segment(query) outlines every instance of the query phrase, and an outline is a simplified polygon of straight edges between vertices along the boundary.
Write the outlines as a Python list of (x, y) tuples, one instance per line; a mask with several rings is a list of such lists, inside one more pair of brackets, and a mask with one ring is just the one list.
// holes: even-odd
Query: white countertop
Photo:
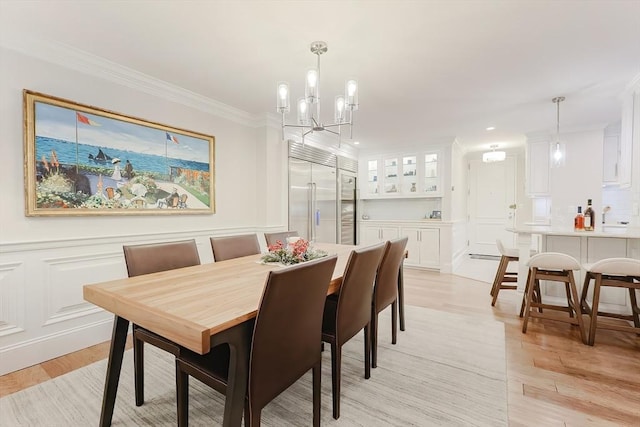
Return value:
[(621, 238), (640, 239), (640, 228), (628, 227), (618, 227), (620, 226), (609, 227), (605, 226), (603, 231), (602, 225), (598, 224), (594, 231), (575, 231), (571, 229), (560, 229), (545, 225), (528, 225), (511, 228), (507, 228), (507, 231), (516, 233), (529, 234), (553, 235), (560, 236), (583, 237), (600, 237)]

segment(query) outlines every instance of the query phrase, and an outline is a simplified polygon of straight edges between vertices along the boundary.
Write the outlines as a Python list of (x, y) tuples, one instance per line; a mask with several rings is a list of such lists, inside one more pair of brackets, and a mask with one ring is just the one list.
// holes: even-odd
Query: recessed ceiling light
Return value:
[(495, 127), (493, 126), (488, 127), (486, 129), (487, 131), (491, 131), (495, 129)]
[(353, 143), (354, 145), (358, 145), (361, 143), (358, 141), (354, 141)]

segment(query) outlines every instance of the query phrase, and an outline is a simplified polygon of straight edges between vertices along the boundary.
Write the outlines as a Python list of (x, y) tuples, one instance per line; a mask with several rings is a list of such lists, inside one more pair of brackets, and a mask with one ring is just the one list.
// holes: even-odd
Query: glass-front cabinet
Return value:
[(395, 158), (384, 158), (384, 193), (392, 195), (397, 194), (399, 191), (400, 183), (398, 175), (398, 159), (394, 157)]
[(379, 195), (379, 180), (378, 178), (379, 174), (378, 167), (379, 163), (378, 160), (368, 160), (367, 163), (367, 184), (366, 193), (369, 195)]
[(412, 153), (368, 159), (364, 164), (366, 164), (366, 171), (367, 181), (367, 187), (362, 189), (361, 198), (404, 198), (437, 197), (441, 196), (441, 172), (439, 164), (440, 157), (438, 152), (423, 152), (421, 153)]
[(422, 188), (425, 194), (434, 195), (440, 194), (440, 179), (438, 157), (438, 153), (428, 153), (424, 155), (424, 179)]

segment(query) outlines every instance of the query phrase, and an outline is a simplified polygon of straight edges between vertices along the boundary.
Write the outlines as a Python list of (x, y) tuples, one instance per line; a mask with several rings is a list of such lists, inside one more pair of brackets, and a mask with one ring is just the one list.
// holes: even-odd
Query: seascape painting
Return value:
[(214, 137), (162, 125), (75, 103), (65, 100), (24, 90), (25, 127), (25, 154), (26, 216), (51, 215), (214, 213)]

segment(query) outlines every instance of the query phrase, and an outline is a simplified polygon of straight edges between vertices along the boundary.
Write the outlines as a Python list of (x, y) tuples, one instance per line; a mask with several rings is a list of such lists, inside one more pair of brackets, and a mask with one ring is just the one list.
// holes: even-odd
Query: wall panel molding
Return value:
[(9, 262), (0, 264), (0, 337), (2, 337), (23, 332), (25, 327), (24, 322), (26, 309), (24, 300), (25, 270), (23, 262)]

